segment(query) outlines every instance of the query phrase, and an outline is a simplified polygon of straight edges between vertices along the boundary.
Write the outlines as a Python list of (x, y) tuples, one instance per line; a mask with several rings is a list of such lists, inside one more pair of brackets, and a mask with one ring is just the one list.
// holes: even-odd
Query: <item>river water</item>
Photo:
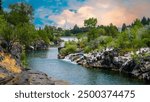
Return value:
[(33, 69), (34, 70), (41, 71), (47, 73), (50, 77), (54, 77), (54, 78), (68, 81), (70, 84), (77, 85), (119, 85), (133, 85), (138, 84), (136, 85), (143, 84), (144, 84), (144, 82), (130, 78), (117, 72), (110, 71), (106, 70), (94, 69), (88, 69), (78, 65), (65, 61), (66, 60), (57, 59), (58, 49), (56, 48), (49, 48), (49, 50), (45, 51), (37, 51), (29, 53), (27, 59), (29, 68)]

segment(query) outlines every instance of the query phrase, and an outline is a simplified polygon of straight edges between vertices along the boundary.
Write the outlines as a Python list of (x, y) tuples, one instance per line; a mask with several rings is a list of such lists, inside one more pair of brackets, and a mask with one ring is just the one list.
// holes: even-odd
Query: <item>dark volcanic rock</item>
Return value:
[[(132, 52), (130, 52), (122, 56), (119, 56), (118, 51), (110, 48), (111, 49), (106, 49), (100, 52), (94, 52), (87, 54), (81, 54), (79, 53), (71, 54), (65, 57), (63, 55), (63, 58), (66, 58), (71, 61), (74, 62), (78, 63), (78, 64), (88, 68), (98, 68), (109, 69), (122, 72), (122, 73), (126, 73), (131, 76), (146, 80), (148, 82), (150, 82), (150, 48), (142, 48), (136, 52), (136, 58), (133, 57), (134, 53)], [(145, 56), (146, 55), (148, 56)]]
[(140, 66), (138, 65), (137, 64), (134, 60), (130, 60), (132, 61), (128, 61), (125, 65), (123, 65), (122, 64), (121, 71), (127, 73), (132, 73), (132, 71), (136, 68)]

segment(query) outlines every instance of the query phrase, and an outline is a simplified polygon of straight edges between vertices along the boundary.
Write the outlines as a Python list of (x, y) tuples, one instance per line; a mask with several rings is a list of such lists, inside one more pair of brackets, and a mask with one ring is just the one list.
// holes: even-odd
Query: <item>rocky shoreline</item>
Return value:
[[(17, 42), (12, 44), (10, 48), (8, 50), (8, 44), (3, 41), (1, 41), (0, 44), (0, 85), (68, 85), (69, 83), (65, 81), (61, 80), (55, 79), (42, 72), (30, 70), (23, 67), (21, 60), (21, 56), (23, 49), (23, 47), (18, 43)], [(40, 42), (35, 45), (33, 46), (35, 47), (29, 46), (32, 47), (27, 50), (28, 51), (39, 50), (43, 50), (48, 48), (48, 45), (46, 45), (42, 42)], [(31, 49), (32, 48), (34, 49)]]
[(68, 85), (69, 83), (65, 81), (61, 80), (58, 80), (51, 77), (48, 77), (48, 75), (44, 73), (38, 71), (26, 70), (27, 71), (22, 71), (21, 73), (13, 75), (14, 76), (10, 76), (5, 78), (0, 78), (0, 85)]
[(88, 54), (80, 53), (71, 54), (66, 56), (58, 54), (58, 58), (63, 59), (67, 59), (73, 62), (83, 66), (87, 68), (96, 68), (112, 70), (117, 71), (121, 73), (126, 73), (128, 76), (133, 77), (144, 80), (149, 83), (150, 83), (150, 48), (142, 48), (135, 52), (129, 52), (121, 56), (120, 54), (119, 56), (119, 51), (112, 48), (106, 48), (105, 50), (97, 52), (93, 52)]

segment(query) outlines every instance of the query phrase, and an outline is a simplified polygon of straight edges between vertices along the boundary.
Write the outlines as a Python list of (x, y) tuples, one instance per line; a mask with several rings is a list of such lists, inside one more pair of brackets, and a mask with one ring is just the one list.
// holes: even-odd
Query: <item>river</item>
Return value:
[(54, 77), (54, 78), (68, 81), (70, 84), (77, 85), (119, 85), (135, 85), (144, 84), (144, 82), (142, 81), (133, 79), (126, 76), (118, 73), (119, 72), (107, 71), (109, 70), (92, 69), (88, 69), (83, 67), (79, 65), (74, 64), (66, 61), (65, 60), (57, 59), (58, 49), (59, 48), (49, 48), (48, 50), (44, 51), (36, 51), (29, 53), (27, 59), (29, 68), (33, 69), (34, 70), (41, 71), (47, 73), (50, 77)]

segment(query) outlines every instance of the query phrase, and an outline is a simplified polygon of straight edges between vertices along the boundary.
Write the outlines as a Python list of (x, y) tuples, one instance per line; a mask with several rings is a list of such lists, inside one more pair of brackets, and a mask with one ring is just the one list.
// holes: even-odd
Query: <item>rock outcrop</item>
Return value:
[(11, 79), (11, 80), (4, 84), (11, 85), (54, 85), (55, 84), (54, 81), (51, 80), (51, 78), (49, 78), (46, 74), (41, 72), (27, 71), (23, 71), (22, 73), (18, 74)]
[(48, 75), (44, 73), (36, 71), (28, 70), (24, 71), (23, 71), (20, 73), (15, 75), (11, 75), (6, 77), (1, 78), (3, 77), (0, 78), (0, 84), (3, 85), (68, 85), (69, 83), (67, 82), (62, 80), (58, 80), (51, 77), (48, 77)]
[[(8, 47), (7, 43), (3, 43), (5, 42), (1, 43), (0, 44), (0, 85), (65, 85), (69, 84), (69, 83), (62, 80), (58, 80), (50, 77), (49, 78), (47, 74), (41, 72), (35, 71), (30, 70), (23, 68), (21, 61), (21, 56), (23, 48), (19, 43), (13, 43), (10, 47), (9, 45), (9, 49), (6, 47)], [(40, 42), (36, 44), (36, 50), (49, 48), (45, 45), (46, 44)]]
[(39, 40), (37, 41), (33, 44), (32, 44), (25, 49), (28, 51), (40, 50), (44, 50), (48, 49), (49, 45), (50, 44), (45, 43), (43, 40)]
[(88, 68), (100, 68), (113, 70), (123, 72), (121, 73), (126, 73), (131, 76), (146, 80), (148, 82), (150, 82), (150, 48), (142, 48), (136, 52), (135, 53), (131, 52), (128, 53), (122, 56), (119, 55), (119, 51), (112, 48), (108, 48), (104, 50), (99, 52), (94, 52), (87, 54), (79, 53), (71, 54), (65, 57), (71, 61)]

